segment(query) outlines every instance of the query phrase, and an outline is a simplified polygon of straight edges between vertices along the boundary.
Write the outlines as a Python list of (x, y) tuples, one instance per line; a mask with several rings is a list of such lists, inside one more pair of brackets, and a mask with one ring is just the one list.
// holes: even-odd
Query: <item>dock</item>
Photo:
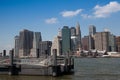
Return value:
[(64, 75), (71, 72), (72, 70), (73, 72), (74, 66), (74, 58), (68, 54), (69, 55), (61, 56), (57, 56), (56, 52), (55, 54), (54, 52), (53, 55), (46, 58), (40, 58), (42, 57), (38, 58), (15, 58), (14, 59), (13, 54), (14, 56), (13, 51), (10, 52), (10, 56), (9, 58), (5, 58), (5, 60), (3, 57), (2, 61), (0, 58), (0, 74), (16, 75), (33, 75), (48, 76), (59, 76)]

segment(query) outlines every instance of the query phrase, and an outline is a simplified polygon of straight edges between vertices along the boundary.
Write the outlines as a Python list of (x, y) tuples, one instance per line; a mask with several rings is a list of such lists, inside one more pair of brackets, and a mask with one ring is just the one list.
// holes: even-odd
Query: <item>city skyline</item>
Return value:
[(62, 0), (58, 1), (54, 0), (0, 0), (0, 24), (1, 28), (0, 35), (0, 52), (5, 49), (10, 50), (8, 49), (14, 48), (14, 38), (21, 30), (26, 29), (37, 32), (41, 32), (41, 33), (43, 40), (51, 40), (51, 42), (56, 35), (57, 35), (59, 28), (61, 28), (64, 26), (75, 27), (75, 26), (78, 21), (81, 27), (81, 33), (82, 37), (89, 34), (89, 25), (95, 25), (97, 29), (97, 32), (103, 31), (106, 28), (110, 29), (111, 32), (115, 35), (119, 36), (120, 34), (119, 28), (120, 22), (119, 24), (120, 18), (119, 20), (120, 14), (120, 1), (118, 0), (99, 0), (101, 1), (95, 0), (88, 1), (80, 0)]

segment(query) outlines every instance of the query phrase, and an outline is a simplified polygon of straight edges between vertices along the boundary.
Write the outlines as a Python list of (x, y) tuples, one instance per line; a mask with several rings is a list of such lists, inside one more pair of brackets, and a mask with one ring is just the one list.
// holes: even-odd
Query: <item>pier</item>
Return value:
[(24, 58), (14, 58), (13, 56), (13, 52), (11, 49), (9, 58), (6, 58), (0, 59), (0, 74), (16, 75), (34, 75), (49, 76), (58, 76), (66, 74), (71, 72), (74, 68), (74, 61), (73, 57), (68, 54), (64, 56), (57, 56), (56, 52), (55, 54), (54, 52), (52, 56), (49, 56), (46, 58), (47, 57), (33, 58), (28, 57)]

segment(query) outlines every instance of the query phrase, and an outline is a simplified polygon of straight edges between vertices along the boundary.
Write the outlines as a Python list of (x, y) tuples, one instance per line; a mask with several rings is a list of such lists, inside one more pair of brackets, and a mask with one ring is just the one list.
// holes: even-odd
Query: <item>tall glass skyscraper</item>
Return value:
[(64, 26), (62, 29), (62, 51), (63, 55), (64, 55), (71, 50), (71, 35), (70, 30), (68, 26)]

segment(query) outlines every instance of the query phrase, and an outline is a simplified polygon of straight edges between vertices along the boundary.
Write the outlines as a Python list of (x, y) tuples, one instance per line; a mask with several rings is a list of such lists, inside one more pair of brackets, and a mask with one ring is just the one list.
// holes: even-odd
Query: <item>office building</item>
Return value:
[(51, 50), (51, 54), (52, 56), (55, 49), (56, 49), (57, 56), (62, 55), (62, 43), (61, 45), (62, 38), (60, 36), (56, 36), (53, 41), (52, 44)]
[(82, 48), (83, 50), (87, 50), (88, 52), (89, 48), (89, 36), (84, 36), (82, 39)]
[(78, 48), (78, 43), (77, 45), (78, 40), (76, 36), (71, 36), (71, 51), (73, 54), (76, 53), (76, 52)]
[(75, 27), (72, 27), (70, 28), (71, 32), (71, 36), (76, 36), (76, 28)]
[(95, 45), (94, 36), (96, 32), (96, 27), (94, 25), (90, 25), (89, 28), (89, 50), (94, 49), (95, 49)]
[(19, 36), (15, 36), (14, 40), (15, 38), (15, 44), (14, 51), (14, 55), (15, 57), (19, 57)]
[(25, 56), (29, 56), (30, 55), (30, 51), (33, 47), (33, 32), (25, 29), (26, 30), (20, 31), (19, 36), (19, 57)]
[(81, 38), (81, 34), (80, 25), (77, 21), (76, 30), (77, 42), (77, 50), (80, 51), (82, 47)]
[(116, 42), (115, 35), (111, 34), (109, 34), (109, 51), (115, 52), (116, 50)]
[(30, 56), (33, 57), (37, 57), (37, 51), (39, 48), (39, 42), (43, 41), (42, 40), (41, 36), (41, 32), (34, 32), (33, 39), (33, 48), (31, 50)]
[(39, 56), (50, 55), (51, 55), (51, 50), (52, 42), (50, 41), (41, 41), (39, 44)]
[(71, 51), (71, 38), (70, 40), (71, 36), (70, 30), (68, 26), (64, 26), (62, 29), (62, 51), (63, 55), (64, 55), (69, 52)]
[(105, 51), (109, 51), (109, 32), (97, 32), (95, 35), (95, 49), (102, 51), (105, 50)]
[(117, 36), (116, 39), (116, 51), (119, 52), (120, 52), (120, 36)]

